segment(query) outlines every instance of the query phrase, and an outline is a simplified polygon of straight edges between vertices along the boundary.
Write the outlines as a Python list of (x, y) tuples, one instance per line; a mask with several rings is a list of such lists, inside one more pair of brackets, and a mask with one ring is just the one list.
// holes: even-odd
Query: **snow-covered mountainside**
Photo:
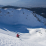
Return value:
[[(24, 9), (18, 9), (8, 8), (10, 9), (4, 8), (6, 9), (0, 9), (0, 46), (46, 46), (46, 25), (45, 27), (46, 23), (46, 19), (41, 16), (36, 14), (31, 11)], [(16, 36), (18, 33), (20, 36), (18, 39)]]
[[(4, 8), (6, 9), (0, 9), (0, 22), (8, 24), (13, 24), (14, 25), (18, 24), (22, 24), (30, 26), (43, 26), (45, 24), (43, 23), (38, 21), (36, 17), (33, 17), (35, 16), (31, 13), (33, 12), (25, 9), (16, 9), (8, 8), (10, 9)], [(42, 17), (41, 21), (43, 19)], [(38, 15), (38, 17), (39, 17), (39, 16)], [(46, 19), (45, 18), (45, 20), (46, 20)]]
[(46, 24), (46, 18), (43, 17), (35, 13), (31, 13), (35, 16), (33, 17), (36, 17), (38, 21), (44, 23), (45, 26)]

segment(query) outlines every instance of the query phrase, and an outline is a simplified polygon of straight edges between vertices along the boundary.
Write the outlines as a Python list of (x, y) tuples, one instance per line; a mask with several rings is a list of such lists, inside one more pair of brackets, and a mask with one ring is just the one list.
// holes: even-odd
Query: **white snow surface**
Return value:
[(9, 30), (6, 31), (2, 29), (0, 29), (0, 46), (46, 46), (46, 29), (42, 28), (32, 28), (34, 29), (30, 28), (26, 28), (29, 30), (29, 33), (19, 33), (20, 37), (21, 38), (17, 38), (16, 35), (18, 33), (14, 32), (10, 32)]
[(25, 9), (18, 9), (8, 8), (10, 9), (4, 8), (6, 9), (0, 9), (0, 22), (8, 24), (16, 25), (17, 24), (22, 24), (32, 26), (43, 26), (44, 24), (38, 21), (36, 17), (33, 17), (35, 16), (31, 13), (33, 12)]

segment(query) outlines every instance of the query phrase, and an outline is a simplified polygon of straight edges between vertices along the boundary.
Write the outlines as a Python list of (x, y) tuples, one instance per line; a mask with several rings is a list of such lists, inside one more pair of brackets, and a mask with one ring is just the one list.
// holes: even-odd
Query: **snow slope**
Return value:
[(8, 8), (10, 9), (4, 8), (6, 9), (0, 9), (0, 22), (8, 24), (16, 25), (17, 24), (22, 24), (30, 26), (43, 26), (44, 24), (38, 21), (36, 17), (33, 17), (35, 16), (31, 13), (33, 12), (25, 9), (18, 9)]
[(29, 33), (19, 33), (20, 37), (21, 38), (17, 38), (16, 35), (18, 33), (7, 31), (9, 30), (6, 31), (2, 29), (0, 29), (0, 46), (46, 46), (46, 29), (42, 28), (36, 28), (30, 29), (32, 28), (27, 28), (29, 31)]

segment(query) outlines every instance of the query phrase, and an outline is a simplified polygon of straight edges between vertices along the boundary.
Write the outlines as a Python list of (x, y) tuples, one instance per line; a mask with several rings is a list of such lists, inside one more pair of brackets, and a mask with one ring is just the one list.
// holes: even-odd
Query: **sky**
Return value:
[(0, 0), (0, 5), (8, 5), (17, 6), (28, 7), (46, 7), (46, 0)]

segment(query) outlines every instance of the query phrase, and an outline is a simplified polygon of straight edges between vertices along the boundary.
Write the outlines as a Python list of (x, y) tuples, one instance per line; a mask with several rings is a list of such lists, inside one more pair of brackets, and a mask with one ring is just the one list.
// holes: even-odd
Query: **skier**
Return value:
[(15, 36), (19, 38), (20, 35), (18, 34)]

